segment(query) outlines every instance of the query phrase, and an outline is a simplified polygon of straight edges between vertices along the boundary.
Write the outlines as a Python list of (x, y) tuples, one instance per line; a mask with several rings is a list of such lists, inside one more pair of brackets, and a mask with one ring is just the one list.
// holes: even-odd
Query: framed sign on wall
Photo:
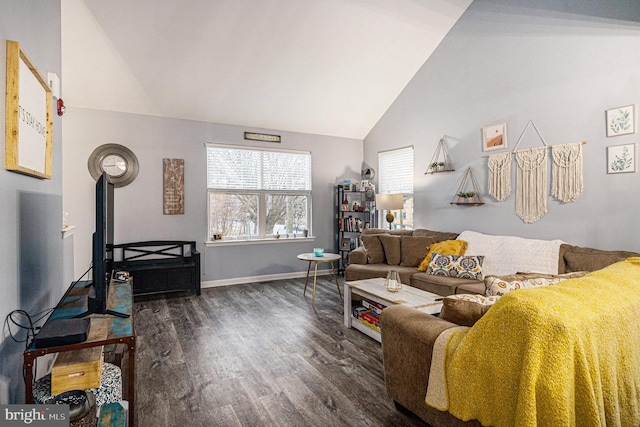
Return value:
[(180, 215), (184, 214), (184, 159), (171, 159), (165, 158), (163, 161), (163, 215)]
[(52, 157), (52, 127), (53, 123), (52, 108), (52, 92), (45, 80), (16, 41), (7, 40), (6, 112), (5, 165), (6, 169), (12, 171), (44, 179), (51, 179)]

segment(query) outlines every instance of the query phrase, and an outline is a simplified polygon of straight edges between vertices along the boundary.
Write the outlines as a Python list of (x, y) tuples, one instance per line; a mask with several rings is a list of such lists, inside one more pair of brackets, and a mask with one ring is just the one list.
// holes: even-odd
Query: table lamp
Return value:
[(389, 224), (389, 229), (393, 228), (391, 227), (394, 220), (394, 215), (392, 210), (398, 210), (403, 208), (403, 194), (376, 194), (376, 209), (381, 210), (387, 210), (386, 219)]

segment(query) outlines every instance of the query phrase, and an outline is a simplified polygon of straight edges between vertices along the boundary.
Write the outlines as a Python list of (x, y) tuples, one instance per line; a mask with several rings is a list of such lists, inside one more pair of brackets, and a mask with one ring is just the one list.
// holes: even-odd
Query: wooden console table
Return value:
[[(36, 348), (33, 341), (24, 353), (23, 358), (23, 366), (25, 382), (25, 404), (33, 403), (33, 377), (34, 362), (36, 358), (47, 354), (56, 353), (112, 344), (125, 344), (128, 362), (123, 372), (123, 388), (126, 384), (126, 398), (129, 403), (129, 426), (133, 427), (135, 418), (135, 334), (133, 316), (133, 297), (131, 284), (112, 281), (109, 287), (108, 308), (130, 316), (126, 318), (115, 317), (108, 315), (99, 315), (93, 314), (89, 316), (91, 323), (88, 339), (82, 343), (43, 348)], [(71, 318), (85, 311), (85, 297), (91, 289), (85, 288), (86, 282), (82, 281), (76, 283), (69, 291), (55, 309), (47, 321)], [(126, 371), (126, 383), (124, 376)]]

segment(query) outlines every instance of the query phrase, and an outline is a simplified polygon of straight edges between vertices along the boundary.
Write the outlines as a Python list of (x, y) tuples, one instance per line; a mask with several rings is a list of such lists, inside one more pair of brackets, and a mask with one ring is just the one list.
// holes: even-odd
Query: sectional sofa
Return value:
[[(549, 268), (553, 257), (555, 262), (555, 272), (541, 272), (543, 277), (579, 278), (562, 282), (534, 295), (556, 292), (560, 293), (549, 297), (551, 301), (560, 300), (572, 292), (582, 292), (577, 306), (567, 309), (571, 313), (544, 311), (551, 303), (544, 303), (542, 308), (521, 312), (522, 302), (509, 302), (513, 296), (527, 296), (532, 292), (512, 293), (500, 298), (496, 304), (471, 313), (473, 320), (469, 322), (469, 312), (457, 318), (454, 310), (434, 316), (404, 306), (392, 306), (384, 310), (381, 317), (384, 369), (387, 392), (399, 410), (411, 412), (433, 426), (481, 426), (480, 422), (472, 416), (466, 421), (454, 416), (443, 407), (438, 409), (425, 403), (425, 395), (429, 386), (433, 359), (441, 357), (442, 348), (434, 354), (440, 336), (461, 329), (468, 335), (487, 334), (487, 319), (502, 313), (503, 319), (492, 330), (507, 328), (486, 340), (505, 340), (507, 336), (519, 337), (534, 334), (524, 347), (541, 347), (541, 358), (547, 357), (545, 346), (560, 343), (566, 335), (579, 334), (587, 329), (587, 336), (596, 335), (596, 331), (587, 328), (602, 330), (614, 316), (633, 316), (622, 320), (634, 328), (640, 326), (640, 312), (628, 308), (640, 305), (640, 274), (623, 274), (614, 280), (625, 281), (631, 295), (620, 296), (616, 306), (605, 310), (598, 309), (603, 291), (598, 294), (597, 287), (617, 286), (609, 280), (596, 277), (605, 267), (615, 264), (615, 268), (629, 258), (635, 260), (640, 268), (640, 254), (628, 251), (608, 251), (574, 246), (560, 241), (547, 241), (506, 236), (491, 236), (473, 232), (445, 233), (427, 230), (395, 231), (374, 229), (363, 234), (364, 246), (351, 252), (350, 262), (345, 275), (347, 281), (386, 276), (387, 272), (392, 269), (400, 272), (404, 284), (445, 296), (445, 308), (463, 302), (456, 298), (473, 299), (472, 295), (480, 296), (487, 291), (484, 281), (432, 275), (417, 269), (426, 256), (426, 246), (445, 240), (470, 239), (467, 250), (485, 252), (489, 276), (501, 278), (514, 277), (520, 279), (528, 274), (513, 276), (513, 273), (538, 270), (535, 265), (525, 264), (543, 248), (548, 248), (540, 268)], [(489, 365), (493, 361), (477, 360), (472, 355), (461, 362), (469, 375)], [(631, 357), (640, 362), (640, 340), (636, 337), (624, 357)], [(552, 338), (540, 339), (532, 325), (550, 328)], [(640, 413), (640, 402), (634, 401), (631, 418)], [(530, 317), (538, 316), (554, 320), (532, 323)], [(585, 316), (585, 321), (577, 324), (572, 319), (579, 314)], [(621, 398), (622, 410), (629, 412), (629, 402)], [(502, 256), (501, 251), (515, 253), (515, 259)], [(598, 396), (598, 385), (587, 396)], [(494, 383), (490, 383), (484, 393), (491, 394)], [(569, 359), (578, 350), (569, 346)], [(616, 424), (612, 420), (600, 418), (600, 422)], [(610, 412), (618, 410), (596, 404)], [(609, 369), (616, 364), (609, 363), (601, 369)], [(510, 354), (504, 356), (511, 360), (518, 358)], [(633, 392), (634, 387), (640, 388), (640, 383), (630, 386)], [(505, 348), (513, 352), (508, 341)], [(561, 388), (560, 393), (573, 393)], [(575, 304), (576, 298), (570, 297), (570, 302)], [(593, 298), (589, 291), (592, 286), (594, 290)], [(602, 354), (591, 357), (604, 359)], [(391, 240), (380, 236), (395, 236)], [(559, 354), (555, 361), (564, 359)], [(629, 390), (619, 393), (623, 397)], [(587, 311), (595, 305), (594, 312)], [(500, 368), (502, 362), (495, 362)], [(499, 343), (492, 346), (499, 348)]]
[[(485, 286), (482, 280), (434, 275), (418, 269), (427, 254), (427, 247), (432, 244), (457, 238), (462, 235), (462, 239), (471, 240), (465, 254), (484, 255), (484, 276), (491, 275), (501, 276), (524, 271), (533, 271), (538, 273), (561, 274), (583, 271), (594, 271), (616, 262), (638, 254), (630, 251), (607, 251), (571, 245), (558, 240), (545, 240), (529, 239), (512, 236), (495, 236), (469, 231), (461, 233), (432, 231), (424, 229), (406, 230), (366, 229), (362, 235), (363, 245), (350, 252), (348, 265), (345, 272), (345, 281), (352, 281), (380, 277), (384, 277), (392, 269), (399, 273), (403, 284), (444, 296), (459, 294), (485, 294)], [(541, 251), (546, 251), (546, 265), (539, 259)], [(549, 261), (550, 257), (554, 259), (553, 271), (550, 270)], [(508, 265), (504, 265), (503, 260), (508, 261)], [(541, 272), (541, 266), (547, 270)]]

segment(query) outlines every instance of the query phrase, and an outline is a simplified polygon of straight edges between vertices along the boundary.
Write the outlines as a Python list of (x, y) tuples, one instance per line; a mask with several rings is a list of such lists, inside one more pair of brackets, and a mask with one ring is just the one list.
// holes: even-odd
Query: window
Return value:
[[(396, 211), (393, 212), (396, 218), (393, 224), (395, 228), (413, 229), (414, 225), (413, 218), (413, 192), (414, 164), (414, 151), (412, 146), (399, 149), (381, 152), (378, 153), (378, 168), (379, 172), (378, 193), (402, 193), (404, 196), (404, 206), (402, 212)], [(381, 222), (380, 226), (385, 226)]]
[(267, 238), (278, 234), (283, 237), (301, 236), (311, 228), (310, 218), (312, 178), (311, 169), (311, 152), (282, 151), (207, 144), (208, 229), (208, 240), (215, 234), (220, 234), (228, 239), (242, 240)]

